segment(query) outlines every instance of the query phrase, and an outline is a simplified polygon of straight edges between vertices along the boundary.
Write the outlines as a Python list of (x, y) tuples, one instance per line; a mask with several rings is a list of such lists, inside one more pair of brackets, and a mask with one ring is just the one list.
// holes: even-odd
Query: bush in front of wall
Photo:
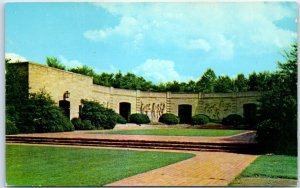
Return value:
[(82, 120), (79, 118), (73, 118), (71, 121), (74, 126), (75, 130), (92, 130), (96, 128), (91, 124), (92, 123), (88, 120)]
[(131, 114), (129, 117), (129, 122), (131, 123), (142, 124), (146, 124), (150, 123), (150, 120), (148, 116), (144, 114), (138, 113), (134, 113), (136, 114)]
[(164, 113), (166, 114), (162, 114), (159, 119), (159, 122), (164, 123), (170, 125), (174, 124), (178, 124), (179, 123), (179, 119), (178, 116), (175, 115), (170, 113)]
[(117, 118), (118, 114), (111, 109), (109, 109), (105, 107), (99, 103), (95, 101), (86, 100), (82, 100), (82, 107), (80, 111), (80, 115), (79, 116), (81, 120), (89, 120), (93, 126), (97, 129), (113, 129), (115, 126), (117, 122)]
[(230, 125), (235, 126), (242, 125), (243, 123), (243, 117), (237, 114), (231, 114), (226, 117), (222, 119), (222, 125)]
[(117, 123), (122, 124), (126, 124), (127, 122), (125, 118), (119, 114), (116, 114), (116, 119)]
[(15, 122), (7, 118), (6, 119), (6, 135), (18, 134), (19, 132), (15, 124)]
[(61, 108), (55, 105), (55, 102), (51, 99), (49, 94), (48, 94), (43, 91), (36, 93), (31, 93), (28, 100), (24, 104), (21, 110), (22, 114), (20, 114), (17, 122), (16, 123), (17, 129), (18, 127), (19, 132), (24, 133), (35, 133), (33, 132), (41, 133), (54, 132), (73, 131), (74, 127), (71, 122), (64, 114)]
[(202, 125), (206, 124), (210, 122), (210, 120), (209, 116), (208, 116), (204, 114), (196, 114), (198, 115), (194, 115), (192, 118), (192, 124), (195, 125)]

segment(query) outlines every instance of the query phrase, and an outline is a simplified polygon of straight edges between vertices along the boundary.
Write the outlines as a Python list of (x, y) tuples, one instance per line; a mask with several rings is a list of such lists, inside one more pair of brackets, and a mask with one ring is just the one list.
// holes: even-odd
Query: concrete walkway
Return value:
[(257, 156), (253, 155), (237, 154), (232, 153), (214, 152), (187, 152), (196, 154), (196, 157), (180, 162), (164, 167), (140, 174), (115, 182), (111, 183), (105, 186), (227, 186), (237, 176), (241, 173), (243, 169), (256, 159)]

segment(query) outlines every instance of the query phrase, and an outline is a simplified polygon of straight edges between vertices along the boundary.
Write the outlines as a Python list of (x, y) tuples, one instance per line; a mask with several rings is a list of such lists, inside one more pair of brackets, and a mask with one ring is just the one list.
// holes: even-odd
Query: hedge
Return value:
[(25, 102), (18, 119), (16, 122), (16, 126), (20, 133), (32, 133), (36, 132), (40, 133), (53, 132), (74, 131), (74, 127), (69, 119), (66, 117), (61, 109), (55, 105), (54, 101), (50, 97), (50, 95), (42, 91), (38, 93), (31, 93), (29, 97), (28, 101)]
[(231, 114), (226, 117), (222, 119), (222, 124), (225, 125), (230, 125), (235, 126), (243, 124), (243, 117), (237, 114)]
[(169, 113), (164, 113), (166, 114), (162, 114), (159, 119), (159, 122), (164, 123), (169, 125), (174, 124), (178, 124), (179, 122), (179, 117), (173, 114)]
[(136, 113), (135, 114), (131, 114), (129, 117), (129, 122), (131, 123), (142, 124), (146, 124), (150, 123), (150, 120), (148, 116), (144, 114)]
[(106, 108), (102, 105), (95, 101), (83, 100), (82, 101), (82, 107), (80, 111), (79, 116), (82, 120), (89, 120), (93, 126), (97, 129), (113, 129), (115, 126), (117, 122), (117, 120), (118, 114), (111, 109)]
[(73, 118), (71, 121), (74, 126), (75, 130), (92, 130), (96, 128), (91, 124), (92, 123), (88, 120), (82, 120), (79, 118)]
[(198, 115), (194, 115), (192, 118), (192, 124), (195, 125), (201, 125), (206, 124), (210, 122), (210, 120), (209, 116), (208, 116), (204, 114), (196, 114)]

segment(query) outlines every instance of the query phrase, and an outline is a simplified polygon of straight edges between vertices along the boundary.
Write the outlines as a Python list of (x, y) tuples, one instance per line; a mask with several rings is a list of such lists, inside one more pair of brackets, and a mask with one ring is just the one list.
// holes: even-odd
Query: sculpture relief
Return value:
[(149, 103), (145, 104), (142, 102), (141, 101), (140, 111), (142, 114), (146, 114), (149, 118), (153, 120), (154, 119), (159, 119), (159, 118), (165, 111), (165, 104), (163, 103)]
[(225, 102), (222, 100), (218, 101), (220, 102), (213, 102), (205, 103), (203, 107), (203, 112), (211, 117), (211, 118), (216, 119), (220, 119), (224, 117), (230, 110), (232, 106), (230, 102)]

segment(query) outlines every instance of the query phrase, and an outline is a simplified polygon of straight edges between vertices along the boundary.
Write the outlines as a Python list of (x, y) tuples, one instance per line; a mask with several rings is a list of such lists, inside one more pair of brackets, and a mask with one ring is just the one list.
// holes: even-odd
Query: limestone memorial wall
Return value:
[(198, 93), (182, 93), (160, 92), (150, 92), (135, 90), (118, 89), (111, 87), (106, 87), (93, 84), (93, 78), (86, 76), (30, 62), (18, 63), (14, 65), (28, 71), (28, 80), (29, 92), (37, 92), (43, 90), (50, 94), (51, 98), (59, 105), (59, 101), (64, 100), (63, 96), (67, 90), (70, 94), (68, 99), (70, 106), (70, 118), (78, 117), (82, 99), (94, 100), (108, 108), (110, 108), (124, 116), (127, 116), (133, 113), (140, 113), (147, 114), (152, 122), (157, 122), (160, 116), (164, 113), (172, 113), (179, 116), (191, 116), (197, 114), (205, 114), (210, 116), (211, 118), (220, 120), (224, 117), (230, 114), (237, 114), (244, 115), (245, 105), (250, 104), (257, 104), (261, 94), (257, 92), (227, 93), (214, 93), (210, 94)]

